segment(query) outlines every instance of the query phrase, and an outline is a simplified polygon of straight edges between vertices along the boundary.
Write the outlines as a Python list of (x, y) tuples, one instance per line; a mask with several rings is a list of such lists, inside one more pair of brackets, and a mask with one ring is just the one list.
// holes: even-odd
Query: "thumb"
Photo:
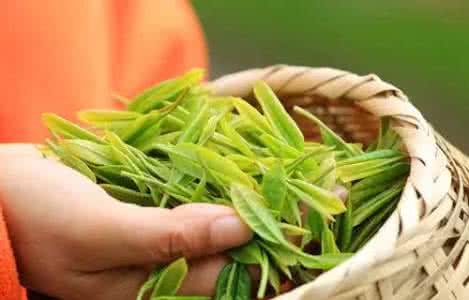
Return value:
[(234, 210), (226, 206), (207, 204), (187, 204), (172, 209), (150, 208), (138, 207), (124, 204), (115, 214), (115, 223), (120, 226), (111, 226), (113, 232), (106, 236), (111, 237), (117, 237), (115, 241), (107, 244), (115, 244), (112, 250), (106, 256), (118, 265), (128, 265), (162, 263), (173, 260), (178, 257), (194, 258), (212, 254), (241, 245), (252, 239), (252, 233), (248, 226), (242, 222)]

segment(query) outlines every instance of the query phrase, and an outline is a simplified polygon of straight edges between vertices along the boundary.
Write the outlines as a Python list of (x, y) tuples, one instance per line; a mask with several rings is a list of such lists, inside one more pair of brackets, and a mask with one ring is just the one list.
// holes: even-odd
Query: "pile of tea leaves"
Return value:
[[(201, 82), (204, 73), (200, 70), (193, 70), (180, 77), (169, 80), (146, 90), (127, 103), (127, 110), (90, 110), (79, 112), (79, 119), (87, 126), (80, 126), (53, 114), (45, 114), (42, 118), (54, 137), (46, 142), (42, 150), (47, 156), (53, 156), (86, 176), (118, 200), (138, 205), (172, 208), (182, 204), (199, 202), (226, 205), (234, 208), (242, 219), (256, 234), (247, 245), (228, 251), (233, 260), (219, 275), (215, 299), (246, 299), (271, 297), (281, 292), (285, 286), (296, 286), (311, 281), (324, 271), (335, 267), (361, 248), (379, 229), (396, 206), (409, 172), (408, 158), (401, 150), (401, 141), (386, 120), (382, 120), (378, 139), (366, 148), (359, 144), (347, 143), (310, 112), (295, 106), (293, 112), (311, 121), (311, 126), (318, 126), (321, 134), (321, 142), (306, 141), (298, 126), (266, 83), (257, 81), (253, 91), (260, 110), (240, 98), (214, 96)], [(142, 287), (137, 299), (209, 299), (197, 296), (175, 296), (189, 268), (183, 257), (168, 266), (156, 269)], [(260, 270), (260, 280), (254, 289), (246, 265), (258, 265)]]

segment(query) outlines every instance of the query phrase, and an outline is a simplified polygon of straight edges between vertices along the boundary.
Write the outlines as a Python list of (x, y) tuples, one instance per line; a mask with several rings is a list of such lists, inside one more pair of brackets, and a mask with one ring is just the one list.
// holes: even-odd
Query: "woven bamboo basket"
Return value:
[[(428, 300), (469, 300), (469, 225), (469, 159), (435, 132), (422, 115), (410, 102), (402, 91), (390, 84), (380, 80), (376, 75), (359, 76), (349, 72), (328, 68), (313, 68), (281, 65), (260, 69), (253, 69), (225, 76), (210, 84), (216, 94), (238, 96), (251, 100), (253, 84), (261, 79), (267, 82), (289, 110), (296, 104), (313, 112), (347, 140), (366, 143), (376, 136), (378, 129), (378, 118), (389, 117), (393, 128), (401, 136), (411, 160), (411, 172), (397, 208), (375, 236), (355, 255), (343, 264), (321, 275), (315, 280), (277, 298), (279, 300), (353, 300), (395, 300), (399, 299)], [(292, 114), (308, 139), (315, 139), (319, 133), (310, 124)]]

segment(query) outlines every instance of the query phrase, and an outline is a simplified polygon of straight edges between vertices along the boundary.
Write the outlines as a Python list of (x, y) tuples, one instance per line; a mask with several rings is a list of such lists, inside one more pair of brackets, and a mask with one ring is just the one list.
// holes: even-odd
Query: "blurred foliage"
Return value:
[(312, 66), (329, 66), (352, 71), (359, 74), (374, 73), (402, 89), (440, 132), (459, 147), (469, 152), (469, 136), (465, 127), (469, 121), (469, 1), (356, 1), (272, 0), (268, 1), (252, 0), (194, 0), (193, 4), (201, 20), (208, 40), (211, 62), (211, 78), (234, 71), (279, 63)]

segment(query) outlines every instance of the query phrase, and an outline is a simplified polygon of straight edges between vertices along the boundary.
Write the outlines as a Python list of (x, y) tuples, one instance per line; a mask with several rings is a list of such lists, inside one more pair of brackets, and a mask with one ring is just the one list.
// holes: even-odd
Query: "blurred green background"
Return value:
[(311, 66), (329, 66), (352, 71), (359, 74), (375, 73), (403, 90), (434, 126), (454, 144), (469, 153), (469, 102), (469, 1), (372, 1), (256, 0), (194, 0), (193, 4), (203, 25), (209, 46), (212, 78), (231, 72), (253, 67), (260, 67), (278, 63)]

